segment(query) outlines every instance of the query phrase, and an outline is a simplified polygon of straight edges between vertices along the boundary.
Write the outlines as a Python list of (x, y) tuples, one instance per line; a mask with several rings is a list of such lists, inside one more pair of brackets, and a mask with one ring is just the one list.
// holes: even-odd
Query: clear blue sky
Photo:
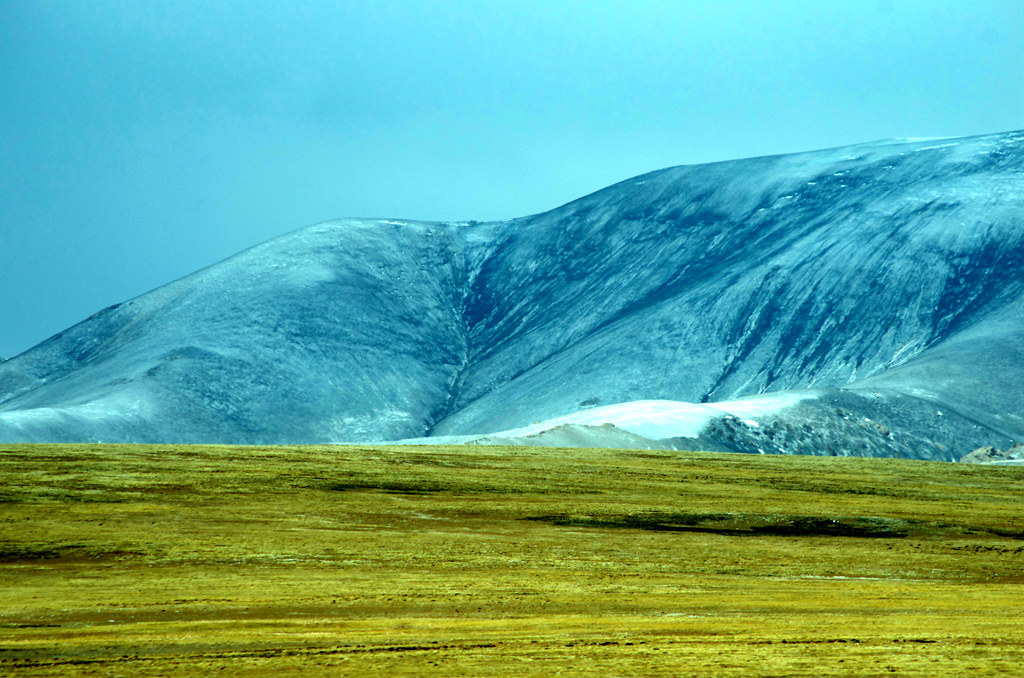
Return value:
[(360, 1), (0, 0), (0, 356), (11, 357), (107, 305), (125, 300), (277, 235), (325, 219), (346, 216), (487, 220), (519, 216), (546, 210), (627, 177), (668, 166), (821, 148), (899, 136), (961, 136), (1024, 128), (1024, 0), (693, 1), (371, 0)]

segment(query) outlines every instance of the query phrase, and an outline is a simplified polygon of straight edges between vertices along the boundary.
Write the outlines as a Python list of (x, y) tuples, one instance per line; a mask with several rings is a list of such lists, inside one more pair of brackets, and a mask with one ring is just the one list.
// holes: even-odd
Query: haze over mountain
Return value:
[(953, 459), (985, 444), (1003, 449), (1024, 435), (1024, 132), (961, 139), (888, 141), (808, 153), (670, 168), (628, 180), (543, 214), (502, 222), (426, 223), (402, 220), (340, 220), (303, 228), (96, 315), (0, 365), (0, 440), (268, 443), (360, 442), (429, 437), (437, 439), (707, 448), (747, 451), (882, 455)]

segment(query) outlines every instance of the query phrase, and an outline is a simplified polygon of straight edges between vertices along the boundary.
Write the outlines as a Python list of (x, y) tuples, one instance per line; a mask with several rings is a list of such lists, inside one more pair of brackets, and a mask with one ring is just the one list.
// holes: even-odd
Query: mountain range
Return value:
[(1007, 448), (1024, 437), (1024, 131), (959, 139), (894, 140), (821, 151), (670, 168), (639, 176), (544, 213), (507, 221), (438, 223), (393, 219), (341, 219), (297, 230), (107, 310), (0, 364), (0, 441), (114, 441), (169, 443), (486, 442), (702, 449), (954, 460), (980, 446)]

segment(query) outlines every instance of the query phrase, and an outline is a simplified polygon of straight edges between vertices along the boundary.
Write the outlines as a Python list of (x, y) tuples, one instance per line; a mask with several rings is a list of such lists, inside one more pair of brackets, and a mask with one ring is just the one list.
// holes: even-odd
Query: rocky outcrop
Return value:
[(977, 464), (994, 463), (1010, 461), (1019, 461), (1024, 462), (1024, 444), (1016, 444), (1005, 450), (999, 450), (991, 446), (986, 446), (976, 449), (959, 459), (959, 463), (973, 463)]

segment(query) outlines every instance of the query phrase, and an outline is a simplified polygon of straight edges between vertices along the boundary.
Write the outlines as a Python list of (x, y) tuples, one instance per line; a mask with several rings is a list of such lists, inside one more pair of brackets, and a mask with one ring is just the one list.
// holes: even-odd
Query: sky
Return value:
[(693, 1), (509, 0), (222, 1), (218, 0), (0, 0), (0, 357), (10, 358), (111, 304), (122, 302), (275, 236), (321, 221), (345, 216), (437, 220), (504, 219), (542, 212), (634, 175), (666, 167), (831, 147), (895, 137), (964, 136), (1024, 129), (1024, 0)]

